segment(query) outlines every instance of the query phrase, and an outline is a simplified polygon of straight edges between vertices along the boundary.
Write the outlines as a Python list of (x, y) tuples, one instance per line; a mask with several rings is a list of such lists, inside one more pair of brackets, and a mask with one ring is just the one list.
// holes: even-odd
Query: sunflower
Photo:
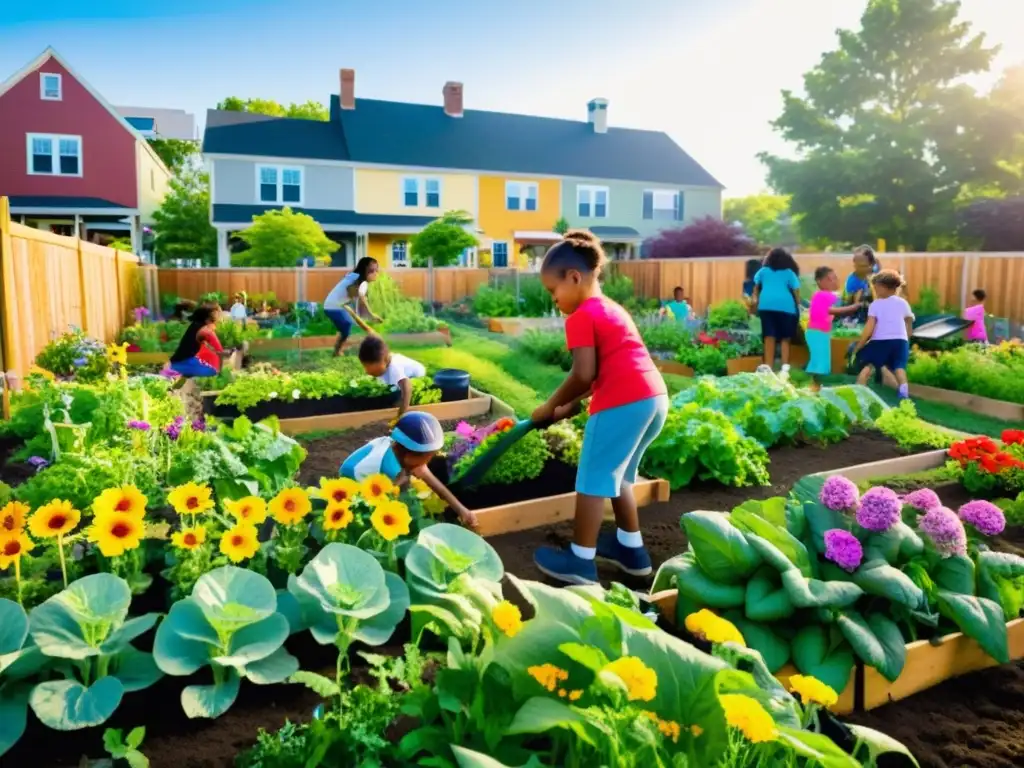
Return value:
[(350, 502), (360, 493), (360, 484), (349, 478), (321, 478), (319, 488), (316, 492), (319, 497), (330, 505), (345, 502)]
[(127, 365), (127, 351), (129, 344), (126, 342), (120, 345), (114, 344), (108, 345), (106, 349), (107, 357), (110, 364), (114, 364)]
[(4, 570), (20, 560), (22, 555), (32, 550), (35, 546), (29, 537), (21, 530), (0, 533), (0, 570)]
[(219, 546), (220, 551), (234, 563), (239, 563), (246, 559), (253, 557), (258, 551), (260, 546), (255, 526), (248, 523), (238, 523), (222, 535)]
[(188, 550), (192, 550), (196, 549), (204, 543), (206, 539), (206, 529), (202, 526), (196, 526), (192, 527), (184, 528), (180, 531), (175, 533), (171, 536), (172, 545), (178, 548)]
[(125, 486), (108, 488), (100, 493), (93, 502), (93, 511), (96, 516), (100, 516), (110, 513), (143, 516), (148, 500), (135, 485), (123, 485)]
[(211, 498), (211, 489), (207, 485), (190, 482), (172, 489), (168, 495), (168, 501), (179, 515), (196, 515), (213, 508), (214, 504)]
[(267, 503), (258, 496), (248, 496), (238, 500), (225, 500), (224, 505), (228, 512), (239, 522), (247, 522), (253, 525), (258, 525), (266, 520), (267, 514)]
[(400, 535), (408, 535), (410, 531), (411, 516), (406, 505), (398, 501), (388, 500), (377, 505), (371, 516), (371, 522), (375, 530), (387, 541), (392, 541)]
[(375, 474), (364, 479), (361, 485), (361, 495), (372, 504), (382, 501), (394, 492), (396, 488), (392, 481), (386, 476), (382, 474)]
[(109, 512), (104, 514), (96, 515), (88, 531), (88, 540), (96, 544), (102, 554), (106, 557), (115, 557), (123, 554), (128, 551), (138, 548), (144, 535), (145, 527), (141, 516), (124, 514), (117, 512)]
[(6, 534), (12, 532), (20, 531), (24, 527), (26, 518), (30, 512), (30, 508), (26, 505), (20, 502), (12, 501), (3, 507), (0, 511), (0, 535)]
[(346, 528), (355, 519), (348, 502), (344, 502), (336, 504), (329, 504), (323, 514), (323, 528), (328, 531), (341, 530)]
[(306, 492), (300, 488), (294, 487), (281, 491), (269, 504), (270, 511), (276, 521), (282, 525), (293, 525), (299, 522), (311, 511), (312, 505)]
[(73, 530), (81, 520), (81, 513), (75, 509), (70, 501), (56, 499), (36, 510), (29, 520), (29, 530), (35, 538), (49, 538), (62, 536)]

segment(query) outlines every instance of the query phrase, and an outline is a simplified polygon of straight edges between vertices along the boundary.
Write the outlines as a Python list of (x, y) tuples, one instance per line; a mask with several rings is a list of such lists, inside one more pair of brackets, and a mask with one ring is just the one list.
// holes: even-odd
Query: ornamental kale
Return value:
[(820, 500), (828, 509), (838, 512), (847, 512), (852, 510), (859, 504), (859, 492), (856, 485), (844, 476), (838, 475), (825, 479), (820, 495)]
[(901, 519), (901, 504), (898, 495), (890, 489), (882, 487), (875, 487), (866, 492), (861, 498), (856, 514), (857, 523), (867, 530), (877, 532), (886, 531)]
[(960, 520), (953, 511), (945, 507), (940, 506), (927, 511), (918, 521), (918, 525), (921, 531), (926, 534), (942, 557), (947, 558), (956, 555), (963, 555), (966, 551), (966, 533)]
[(991, 502), (983, 500), (974, 500), (963, 505), (958, 509), (959, 516), (962, 521), (971, 525), (980, 533), (987, 536), (994, 536), (1002, 533), (1006, 525), (1006, 521), (1002, 510)]

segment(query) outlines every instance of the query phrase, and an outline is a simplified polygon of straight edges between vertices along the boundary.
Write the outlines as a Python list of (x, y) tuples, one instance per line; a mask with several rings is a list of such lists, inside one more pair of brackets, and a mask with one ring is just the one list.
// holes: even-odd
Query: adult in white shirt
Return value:
[(374, 313), (368, 305), (366, 297), (369, 284), (375, 280), (379, 272), (378, 262), (370, 257), (364, 257), (359, 260), (354, 270), (345, 276), (330, 292), (324, 302), (325, 313), (335, 326), (339, 332), (334, 348), (334, 356), (338, 356), (344, 344), (351, 332), (353, 321), (346, 307), (353, 307), (355, 312), (364, 310), (378, 323), (382, 319)]
[(426, 377), (426, 369), (421, 363), (398, 353), (391, 353), (383, 339), (375, 335), (369, 335), (360, 345), (359, 358), (367, 374), (375, 377), (381, 382), (398, 388), (402, 394), (398, 415), (399, 419), (411, 406), (412, 387), (412, 379)]
[(244, 325), (247, 319), (248, 314), (246, 304), (247, 298), (245, 292), (240, 292), (235, 295), (233, 304), (230, 309), (230, 315), (231, 319)]

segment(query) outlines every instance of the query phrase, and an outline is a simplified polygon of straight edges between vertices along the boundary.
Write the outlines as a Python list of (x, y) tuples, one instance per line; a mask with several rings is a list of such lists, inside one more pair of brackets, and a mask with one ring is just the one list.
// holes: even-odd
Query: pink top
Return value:
[(565, 329), (567, 346), (570, 351), (578, 348), (595, 347), (597, 359), (597, 374), (593, 384), (590, 413), (595, 413), (668, 393), (664, 381), (654, 364), (630, 315), (618, 304), (603, 296), (588, 298), (566, 319)]
[(965, 338), (970, 341), (976, 341), (987, 342), (988, 340), (985, 322), (985, 313), (983, 304), (978, 304), (964, 309), (962, 315), (964, 319), (974, 322), (965, 332)]
[(830, 332), (832, 328), (833, 318), (829, 311), (840, 299), (834, 292), (819, 290), (813, 296), (810, 302), (809, 313), (808, 329), (826, 332)]

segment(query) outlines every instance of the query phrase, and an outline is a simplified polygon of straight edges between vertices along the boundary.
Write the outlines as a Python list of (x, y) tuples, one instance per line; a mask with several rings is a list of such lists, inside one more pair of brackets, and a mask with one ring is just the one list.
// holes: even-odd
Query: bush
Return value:
[(74, 375), (76, 381), (83, 383), (95, 382), (104, 378), (109, 368), (106, 352), (102, 343), (85, 335), (82, 331), (75, 329), (68, 332), (46, 345), (38, 354), (35, 362), (37, 366), (58, 376), (68, 377)]
[(513, 317), (518, 315), (518, 309), (515, 294), (503, 288), (494, 288), (485, 285), (480, 287), (473, 299), (473, 308), (477, 315), (484, 317)]
[(985, 349), (970, 345), (952, 351), (936, 354), (914, 354), (907, 368), (907, 374), (911, 383), (953, 390), (1024, 405), (1024, 357), (1013, 357), (1001, 354), (1000, 347)]
[(745, 234), (741, 228), (712, 217), (706, 217), (680, 229), (665, 230), (647, 241), (650, 258), (667, 259), (755, 255), (758, 251), (755, 242)]
[(744, 328), (748, 326), (750, 315), (745, 305), (737, 300), (726, 300), (710, 306), (707, 323), (708, 329), (729, 329)]
[(626, 306), (634, 297), (634, 285), (632, 280), (627, 276), (621, 273), (618, 268), (612, 265), (603, 276), (602, 287), (603, 293), (609, 298), (621, 305)]

